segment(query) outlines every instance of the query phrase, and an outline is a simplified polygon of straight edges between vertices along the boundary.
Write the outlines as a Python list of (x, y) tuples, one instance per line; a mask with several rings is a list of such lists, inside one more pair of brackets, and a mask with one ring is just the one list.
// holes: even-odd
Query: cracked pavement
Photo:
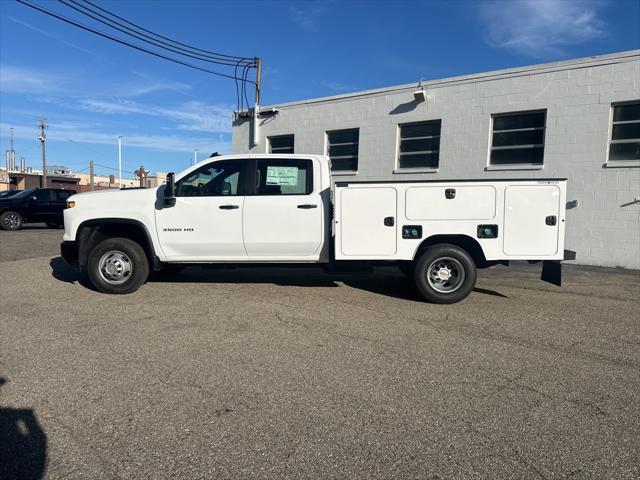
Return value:
[(517, 265), (480, 271), (477, 289), (465, 302), (450, 306), (423, 304), (407, 279), (395, 269), (379, 269), (376, 274), (327, 274), (319, 269), (200, 270), (192, 267), (177, 275), (158, 275), (132, 296), (107, 296), (94, 291), (57, 256), (62, 231), (33, 229), (0, 233), (0, 412), (0, 478), (100, 479), (157, 478), (224, 479), (319, 478), (442, 479), (455, 478), (628, 479), (640, 477), (640, 272), (565, 265), (562, 289), (538, 281), (540, 266)]

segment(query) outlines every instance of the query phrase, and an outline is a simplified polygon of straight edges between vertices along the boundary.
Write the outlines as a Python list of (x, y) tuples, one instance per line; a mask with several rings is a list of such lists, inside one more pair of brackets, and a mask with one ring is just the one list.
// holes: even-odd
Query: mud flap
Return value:
[(553, 260), (544, 260), (543, 264), (541, 276), (541, 280), (550, 283), (554, 285), (561, 286), (561, 262)]

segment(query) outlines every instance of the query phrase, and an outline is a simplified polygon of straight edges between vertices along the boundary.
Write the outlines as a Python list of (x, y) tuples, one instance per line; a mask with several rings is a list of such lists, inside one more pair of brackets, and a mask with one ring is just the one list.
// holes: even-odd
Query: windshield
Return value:
[(35, 192), (35, 189), (26, 189), (28, 190), (24, 190), (21, 192), (16, 194), (11, 197), (13, 199), (19, 199), (24, 198), (30, 195), (34, 192)]

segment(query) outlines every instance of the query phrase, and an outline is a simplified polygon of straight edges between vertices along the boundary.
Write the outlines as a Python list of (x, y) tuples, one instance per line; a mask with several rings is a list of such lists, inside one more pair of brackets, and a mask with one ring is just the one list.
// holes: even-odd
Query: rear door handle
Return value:
[(310, 209), (317, 208), (317, 205), (315, 204), (300, 204), (302, 205), (298, 205), (297, 208), (302, 209)]
[(218, 208), (225, 210), (229, 210), (238, 209), (239, 207), (239, 205), (222, 205)]

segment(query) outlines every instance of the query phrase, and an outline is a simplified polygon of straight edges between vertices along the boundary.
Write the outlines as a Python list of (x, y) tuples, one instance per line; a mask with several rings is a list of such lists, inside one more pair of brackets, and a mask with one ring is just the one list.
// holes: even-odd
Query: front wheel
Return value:
[(450, 304), (458, 302), (467, 297), (474, 288), (477, 274), (474, 261), (464, 249), (454, 245), (443, 244), (433, 246), (426, 250), (416, 261), (414, 272), (414, 280), (417, 288), (422, 296), (430, 302), (442, 304)]
[(135, 291), (144, 284), (149, 275), (149, 264), (144, 250), (138, 243), (126, 238), (110, 238), (101, 242), (93, 248), (89, 255), (86, 270), (93, 285), (101, 292), (112, 294), (127, 294)]

